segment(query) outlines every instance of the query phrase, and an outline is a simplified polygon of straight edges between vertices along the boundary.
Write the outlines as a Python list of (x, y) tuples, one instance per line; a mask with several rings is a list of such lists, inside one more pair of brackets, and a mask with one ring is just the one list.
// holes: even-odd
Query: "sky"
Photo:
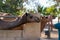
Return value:
[(29, 0), (23, 3), (24, 8), (26, 8), (28, 10), (32, 9), (30, 10), (36, 10), (37, 12), (37, 7), (39, 4), (42, 8), (42, 5), (45, 9), (45, 7), (49, 7), (56, 4), (56, 2), (52, 0)]

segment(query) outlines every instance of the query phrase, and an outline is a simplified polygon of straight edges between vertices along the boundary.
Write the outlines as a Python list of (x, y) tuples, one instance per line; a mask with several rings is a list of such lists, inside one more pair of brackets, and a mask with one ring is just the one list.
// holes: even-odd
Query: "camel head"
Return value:
[[(29, 14), (29, 13), (26, 13), (21, 17), (24, 18), (23, 21), (26, 21), (27, 23), (31, 23), (31, 22), (40, 22), (40, 19), (37, 16), (34, 16), (35, 15)], [(25, 20), (24, 20), (25, 19)]]

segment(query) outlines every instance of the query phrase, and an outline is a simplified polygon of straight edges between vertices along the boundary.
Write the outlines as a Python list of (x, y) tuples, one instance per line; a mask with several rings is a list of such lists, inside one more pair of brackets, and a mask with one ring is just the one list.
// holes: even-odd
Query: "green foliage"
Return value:
[(43, 7), (38, 6), (38, 12), (42, 13), (43, 9)]
[(54, 4), (53, 6), (46, 8), (43, 9), (43, 7), (38, 6), (38, 12), (42, 13), (44, 15), (50, 15), (57, 16), (60, 12), (60, 10), (59, 12), (55, 6)]
[(31, 9), (32, 10), (28, 10), (29, 13), (35, 13), (35, 11)]
[(46, 13), (46, 8), (44, 8), (40, 6), (38, 6), (38, 12), (44, 15), (48, 15)]
[(15, 13), (19, 16), (22, 16), (23, 15), (25, 11), (24, 10), (20, 10)]
[(50, 6), (52, 7), (48, 7), (46, 10), (47, 14), (48, 13), (56, 12), (58, 10), (54, 7), (56, 6)]
[[(19, 11), (20, 8), (22, 8), (24, 6), (22, 5), (23, 0), (19, 0), (17, 1), (17, 0), (6, 0), (5, 3), (3, 3), (3, 0), (0, 0), (0, 12), (12, 13), (13, 15), (17, 15), (16, 12)], [(19, 9), (18, 7), (20, 7)], [(18, 8), (18, 9), (17, 8)]]

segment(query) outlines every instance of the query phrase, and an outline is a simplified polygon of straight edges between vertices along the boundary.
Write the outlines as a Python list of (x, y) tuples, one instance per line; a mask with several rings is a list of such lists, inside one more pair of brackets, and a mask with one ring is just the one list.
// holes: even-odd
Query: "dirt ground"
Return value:
[(51, 35), (51, 39), (48, 39), (44, 32), (41, 33), (41, 40), (58, 40), (58, 31), (55, 29), (54, 28), (52, 32), (51, 30), (51, 34), (49, 35)]
[(53, 29), (53, 32), (52, 30), (50, 36), (51, 34), (51, 38), (49, 39), (47, 37), (44, 32), (44, 30), (41, 34), (41, 37), (39, 38), (26, 38), (28, 39), (25, 38), (22, 40), (58, 40), (58, 31), (55, 29)]

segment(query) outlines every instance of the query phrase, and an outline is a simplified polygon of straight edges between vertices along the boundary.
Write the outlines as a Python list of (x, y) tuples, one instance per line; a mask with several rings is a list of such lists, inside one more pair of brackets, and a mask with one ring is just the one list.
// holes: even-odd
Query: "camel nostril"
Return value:
[(40, 22), (40, 20), (37, 21)]
[(40, 22), (40, 19), (38, 18), (36, 18), (35, 21)]

